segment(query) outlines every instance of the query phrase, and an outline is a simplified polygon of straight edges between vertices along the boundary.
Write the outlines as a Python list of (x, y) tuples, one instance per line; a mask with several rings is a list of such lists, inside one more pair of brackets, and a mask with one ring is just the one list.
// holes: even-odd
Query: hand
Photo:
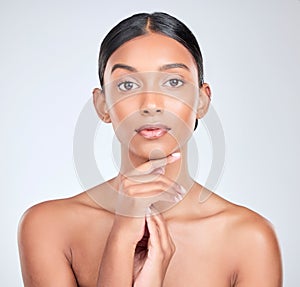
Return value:
[(157, 215), (147, 216), (147, 225), (149, 230), (145, 229), (145, 233), (143, 239), (138, 244), (136, 248), (134, 260), (134, 287), (161, 287), (168, 267), (171, 259), (175, 251), (175, 246), (169, 233), (162, 215), (158, 214)]
[[(145, 215), (149, 207), (161, 202), (166, 202), (177, 203), (183, 196), (183, 190), (180, 186), (163, 175), (165, 166), (179, 159), (180, 158), (171, 155), (164, 159), (148, 161), (133, 171), (121, 177), (120, 187), (118, 195), (116, 212), (113, 225), (104, 250), (98, 278), (98, 286), (131, 286), (135, 277), (138, 284), (144, 284), (145, 280), (149, 280), (151, 286), (161, 286), (165, 274), (170, 260), (174, 251), (174, 245), (168, 233), (161, 215), (154, 215), (145, 219)], [(138, 243), (149, 228), (150, 238), (148, 244), (149, 251), (146, 254)], [(134, 276), (133, 266), (135, 262), (139, 272), (139, 276)], [(144, 242), (147, 242), (148, 235), (146, 235)]]
[(137, 168), (121, 176), (121, 179), (119, 185), (119, 193), (115, 212), (116, 214), (112, 231), (117, 230), (133, 243), (134, 247), (144, 234), (145, 224), (145, 215), (149, 207), (153, 206), (160, 210), (159, 208), (169, 207), (182, 199), (185, 192), (183, 188), (175, 182), (164, 176), (164, 170), (166, 165), (174, 162), (181, 157), (171, 155), (166, 158), (157, 160), (151, 160), (143, 164)]
[(172, 204), (174, 204), (181, 200), (186, 192), (183, 187), (168, 178), (164, 174), (166, 165), (170, 164), (179, 159), (181, 157), (173, 155), (173, 154), (165, 158), (157, 160), (151, 160), (145, 163), (124, 175), (119, 176), (120, 181), (119, 184), (119, 193), (116, 208), (116, 213), (122, 215), (134, 217), (144, 217), (149, 206), (153, 206), (161, 212), (163, 207), (170, 208)]

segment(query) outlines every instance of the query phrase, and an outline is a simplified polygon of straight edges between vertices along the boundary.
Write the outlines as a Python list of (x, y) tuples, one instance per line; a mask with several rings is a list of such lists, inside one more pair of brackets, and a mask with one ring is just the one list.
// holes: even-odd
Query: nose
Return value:
[(157, 114), (162, 114), (164, 109), (163, 106), (163, 100), (161, 95), (157, 94), (149, 93), (145, 93), (143, 96), (143, 100), (140, 107), (140, 111), (141, 115), (146, 116), (153, 116)]

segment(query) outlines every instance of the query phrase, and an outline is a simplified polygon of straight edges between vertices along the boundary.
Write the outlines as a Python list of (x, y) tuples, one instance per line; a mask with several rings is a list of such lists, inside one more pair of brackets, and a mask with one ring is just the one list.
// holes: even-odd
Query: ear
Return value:
[(201, 118), (207, 113), (209, 106), (211, 98), (211, 91), (209, 86), (207, 83), (203, 83), (201, 87), (200, 86), (199, 98), (199, 102), (197, 110), (197, 119), (199, 119)]
[(111, 121), (110, 116), (107, 110), (107, 107), (104, 94), (102, 90), (98, 88), (95, 88), (93, 91), (93, 102), (97, 113), (99, 117), (102, 121), (106, 123), (110, 123)]

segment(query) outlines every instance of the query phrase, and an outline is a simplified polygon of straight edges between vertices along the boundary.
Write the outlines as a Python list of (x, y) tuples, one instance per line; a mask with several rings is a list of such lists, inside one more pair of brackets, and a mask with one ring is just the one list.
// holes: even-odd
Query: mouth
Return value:
[(161, 137), (171, 130), (171, 128), (161, 124), (146, 124), (148, 125), (144, 125), (135, 130), (137, 133), (147, 139), (156, 139)]

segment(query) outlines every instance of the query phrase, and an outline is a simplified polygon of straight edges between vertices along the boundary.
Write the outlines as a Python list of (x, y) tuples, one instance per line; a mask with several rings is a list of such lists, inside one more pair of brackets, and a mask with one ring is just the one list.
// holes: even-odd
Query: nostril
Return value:
[(157, 113), (161, 114), (162, 112), (163, 114), (163, 109), (159, 108), (144, 108), (142, 109), (141, 110), (141, 114), (146, 115), (153, 115)]

